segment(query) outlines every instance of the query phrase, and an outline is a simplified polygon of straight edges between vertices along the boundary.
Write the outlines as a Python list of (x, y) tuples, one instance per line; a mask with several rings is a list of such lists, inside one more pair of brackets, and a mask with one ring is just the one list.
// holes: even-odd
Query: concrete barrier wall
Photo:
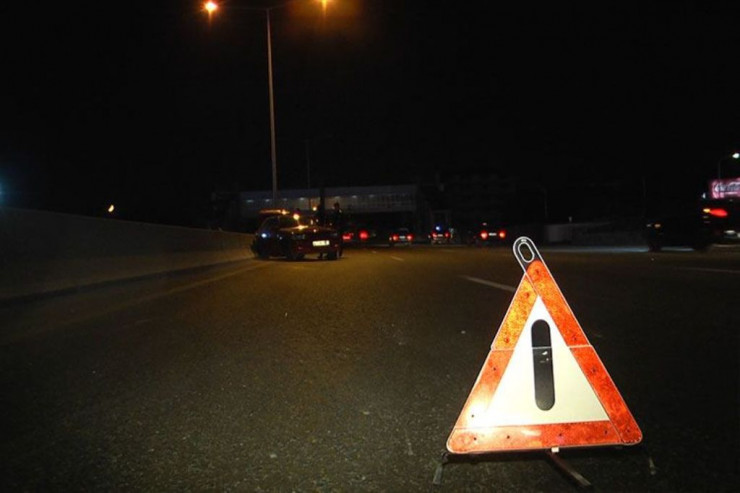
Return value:
[(149, 224), (48, 212), (7, 208), (0, 208), (0, 301), (77, 288), (97, 284), (253, 258), (250, 248), (253, 235)]
[(601, 222), (546, 224), (536, 224), (518, 225), (507, 228), (510, 240), (522, 236), (527, 236), (537, 243), (544, 245), (559, 245), (563, 244), (585, 246), (646, 246), (643, 231), (633, 224), (617, 224), (606, 221)]

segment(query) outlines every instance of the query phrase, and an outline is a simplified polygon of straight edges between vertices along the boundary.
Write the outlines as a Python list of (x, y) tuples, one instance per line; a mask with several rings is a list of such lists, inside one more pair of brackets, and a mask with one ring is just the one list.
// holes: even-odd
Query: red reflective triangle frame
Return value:
[[(583, 331), (543, 261), (535, 260), (528, 265), (482, 368), (447, 442), (447, 448), (451, 453), (460, 454), (559, 448), (614, 445), (632, 445), (641, 442), (642, 433), (593, 347), (589, 343)], [(529, 317), (538, 295), (542, 300), (571, 352), (602, 405), (609, 419), (604, 421), (508, 426), (472, 426), (470, 413), (476, 402), (492, 399), (505, 372), (514, 349)]]

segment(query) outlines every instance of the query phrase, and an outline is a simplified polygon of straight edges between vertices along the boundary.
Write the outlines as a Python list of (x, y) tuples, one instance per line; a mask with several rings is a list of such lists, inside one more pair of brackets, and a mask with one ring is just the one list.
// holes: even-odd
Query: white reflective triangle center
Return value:
[[(536, 300), (502, 377), (482, 420), (489, 426), (512, 426), (601, 421), (610, 421), (595, 392), (575, 359), (539, 295)], [(544, 320), (550, 327), (554, 394), (555, 398), (554, 405), (548, 410), (542, 410), (537, 407), (535, 397), (534, 364), (531, 331), (532, 325), (538, 320)]]

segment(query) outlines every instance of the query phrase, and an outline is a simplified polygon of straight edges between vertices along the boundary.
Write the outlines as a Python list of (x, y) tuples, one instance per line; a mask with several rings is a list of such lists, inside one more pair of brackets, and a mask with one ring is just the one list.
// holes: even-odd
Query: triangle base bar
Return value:
[(600, 422), (566, 423), (551, 425), (510, 426), (486, 428), (456, 428), (448, 439), (447, 446), (448, 450), (453, 453), (488, 453), (492, 451), (522, 451), (558, 448), (621, 445), (622, 443), (617, 432), (611, 422), (607, 421)]

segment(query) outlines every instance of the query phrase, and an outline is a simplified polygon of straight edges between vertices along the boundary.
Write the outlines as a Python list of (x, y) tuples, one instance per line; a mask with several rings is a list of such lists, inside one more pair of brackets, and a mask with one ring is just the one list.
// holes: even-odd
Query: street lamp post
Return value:
[[(268, 63), (268, 86), (269, 102), (271, 159), (272, 177), (272, 200), (273, 206), (277, 206), (277, 168), (275, 110), (274, 95), (273, 72), (272, 37), (271, 32), (271, 11), (283, 7), (296, 0), (289, 0), (279, 5), (265, 8), (253, 7), (242, 7), (243, 10), (257, 10), (265, 12), (266, 18), (267, 53)], [(207, 12), (210, 20), (212, 16), (218, 9), (218, 5), (214, 0), (210, 0), (203, 4), (203, 9)], [(325, 12), (328, 0), (320, 0), (320, 1)]]
[(736, 159), (740, 159), (740, 153), (736, 152), (731, 155), (720, 158), (717, 163), (717, 179), (721, 179), (721, 168), (722, 162), (729, 158)]
[(310, 165), (310, 139), (306, 138), (304, 141), (305, 148), (306, 164), (306, 173), (307, 185), (307, 189), (311, 188)]
[(306, 167), (307, 187), (309, 190), (311, 187), (311, 151), (310, 149), (311, 145), (311, 141), (316, 141), (318, 140), (332, 138), (332, 134), (325, 134), (323, 135), (306, 138), (304, 140), (306, 163)]
[(270, 13), (271, 9), (266, 9), (266, 27), (267, 39), (268, 71), (269, 99), (270, 125), (271, 153), (272, 179), (272, 199), (273, 207), (277, 207), (277, 169), (276, 146), (275, 118), (274, 105), (273, 72), (271, 33)]

